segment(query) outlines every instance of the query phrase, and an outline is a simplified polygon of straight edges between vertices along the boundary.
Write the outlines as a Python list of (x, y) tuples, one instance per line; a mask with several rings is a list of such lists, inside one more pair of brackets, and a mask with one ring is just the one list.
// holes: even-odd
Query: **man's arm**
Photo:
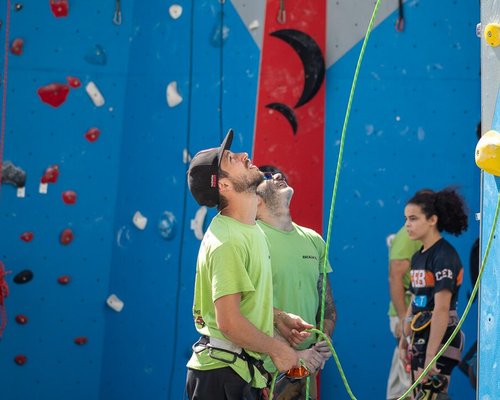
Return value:
[(405, 301), (405, 292), (406, 290), (403, 284), (403, 278), (410, 268), (410, 261), (407, 259), (397, 259), (393, 260), (390, 260), (389, 269), (389, 275), (390, 297), (400, 321), (397, 328), (397, 335), (399, 338), (401, 327), (401, 321), (403, 321), (405, 317), (407, 309)]
[[(336, 309), (332, 295), (330, 281), (328, 275), (326, 277), (326, 293), (325, 302), (324, 323), (323, 330), (330, 338), (332, 335), (336, 324), (337, 314)], [(316, 319), (319, 325), (321, 314), (322, 291), (323, 283), (323, 274), (320, 274), (317, 284), (318, 291), (319, 297), (319, 304)]]
[(237, 294), (227, 295), (220, 298), (215, 301), (216, 322), (220, 330), (228, 340), (241, 347), (260, 353), (268, 354), (279, 371), (286, 371), (299, 364), (298, 355), (288, 344), (265, 334), (257, 328), (241, 314), (240, 310), (241, 294)]

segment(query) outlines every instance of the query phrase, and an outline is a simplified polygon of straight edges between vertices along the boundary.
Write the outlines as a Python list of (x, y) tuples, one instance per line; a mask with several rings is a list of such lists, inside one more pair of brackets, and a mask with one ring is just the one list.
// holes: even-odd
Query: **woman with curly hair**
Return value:
[[(400, 354), (403, 361), (411, 365), (412, 380), (415, 381), (421, 374), (451, 335), (458, 322), (458, 317), (456, 309), (458, 294), (463, 278), (463, 268), (458, 254), (452, 245), (440, 235), (444, 231), (457, 236), (467, 229), (468, 223), (465, 202), (455, 189), (445, 189), (436, 193), (429, 190), (418, 192), (408, 201), (405, 210), (406, 228), (411, 239), (422, 241), (422, 246), (411, 259), (411, 283), (412, 301), (407, 313), (404, 332), (400, 341)], [(459, 363), (463, 346), (463, 335), (460, 331), (447, 349), (430, 369), (424, 378), (415, 395), (415, 399), (428, 398), (443, 400), (448, 399), (447, 390), (452, 369)]]

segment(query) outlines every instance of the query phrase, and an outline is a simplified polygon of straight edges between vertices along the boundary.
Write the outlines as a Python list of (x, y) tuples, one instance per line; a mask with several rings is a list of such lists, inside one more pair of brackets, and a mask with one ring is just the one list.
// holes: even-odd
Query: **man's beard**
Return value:
[[(258, 185), (264, 180), (264, 176), (256, 170), (255, 173), (251, 173), (250, 175), (242, 177), (236, 178), (229, 178), (233, 185), (235, 192), (242, 193), (255, 193)], [(249, 171), (252, 172), (254, 171)]]
[(272, 185), (263, 184), (257, 189), (257, 193), (263, 200), (267, 208), (275, 215), (286, 205), (286, 208), (288, 208), (292, 197), (294, 192), (292, 188), (288, 187), (285, 194), (284, 192), (278, 193), (277, 188)]

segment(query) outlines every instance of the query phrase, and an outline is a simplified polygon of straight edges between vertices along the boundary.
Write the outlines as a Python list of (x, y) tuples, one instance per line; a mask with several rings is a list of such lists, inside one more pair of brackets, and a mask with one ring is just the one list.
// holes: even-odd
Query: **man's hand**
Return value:
[(309, 332), (305, 332), (306, 329), (310, 329), (314, 327), (314, 326), (306, 322), (300, 317), (296, 315), (280, 311), (275, 314), (275, 325), (277, 329), (281, 336), (289, 342), (291, 346), (296, 346), (303, 342), (305, 339), (311, 335)]
[(304, 363), (306, 368), (311, 374), (317, 371), (323, 364), (324, 359), (323, 355), (313, 348), (302, 350), (297, 352), (300, 358)]
[(322, 357), (323, 359), (320, 369), (323, 369), (326, 362), (332, 355), (330, 348), (326, 340), (325, 341), (321, 341), (316, 343), (313, 347), (313, 349), (317, 351)]

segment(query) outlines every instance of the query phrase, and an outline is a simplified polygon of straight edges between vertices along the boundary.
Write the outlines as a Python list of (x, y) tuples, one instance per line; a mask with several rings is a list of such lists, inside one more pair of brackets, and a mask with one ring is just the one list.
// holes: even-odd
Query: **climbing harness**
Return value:
[[(447, 389), (448, 383), (448, 379), (443, 375), (436, 374), (432, 376), (428, 381), (419, 385), (415, 400), (435, 400), (449, 398), (443, 391)], [(444, 394), (446, 397), (439, 396)]]
[(212, 359), (224, 362), (228, 364), (234, 364), (239, 358), (246, 362), (248, 366), (250, 375), (252, 381), (254, 378), (256, 368), (266, 379), (269, 374), (265, 368), (264, 369), (263, 361), (255, 358), (248, 354), (245, 350), (226, 339), (216, 338), (203, 335), (192, 347), (194, 353), (198, 354), (203, 351), (208, 351), (208, 354)]

